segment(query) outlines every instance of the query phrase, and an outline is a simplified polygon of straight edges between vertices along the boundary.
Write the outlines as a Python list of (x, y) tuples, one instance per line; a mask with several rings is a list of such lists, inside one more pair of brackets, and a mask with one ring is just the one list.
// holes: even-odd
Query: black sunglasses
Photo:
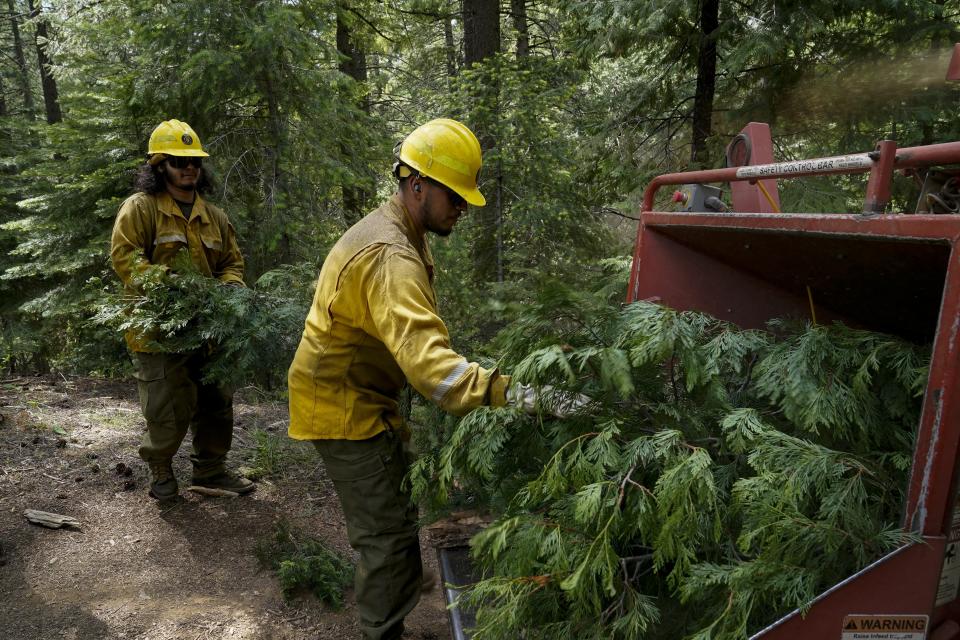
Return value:
[(426, 176), (421, 175), (421, 179), (439, 187), (445, 191), (452, 205), (457, 208), (460, 208), (466, 205), (466, 200), (459, 194), (447, 186), (437, 181)]
[(200, 168), (202, 167), (202, 157), (174, 156), (168, 156), (165, 161), (172, 167), (176, 169), (184, 169), (190, 165)]

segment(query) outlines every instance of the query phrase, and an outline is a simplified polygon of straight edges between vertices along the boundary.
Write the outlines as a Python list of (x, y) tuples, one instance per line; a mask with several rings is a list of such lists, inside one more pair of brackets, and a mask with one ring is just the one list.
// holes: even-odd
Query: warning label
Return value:
[(849, 615), (844, 618), (842, 633), (842, 640), (925, 640), (928, 623), (928, 615)]
[(960, 491), (955, 495), (950, 530), (945, 551), (935, 603), (937, 607), (955, 600), (960, 592)]
[(954, 507), (952, 515), (950, 534), (948, 538), (948, 542), (956, 542), (960, 541), (960, 492), (958, 492), (954, 502)]
[(942, 568), (940, 577), (935, 605), (940, 606), (957, 598), (958, 592), (960, 589), (960, 542), (950, 542), (946, 546)]

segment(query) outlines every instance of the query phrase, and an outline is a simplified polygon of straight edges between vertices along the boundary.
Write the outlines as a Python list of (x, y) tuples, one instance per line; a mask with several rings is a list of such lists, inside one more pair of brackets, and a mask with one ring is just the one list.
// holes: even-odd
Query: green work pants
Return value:
[(389, 431), (367, 440), (313, 440), (314, 444), (322, 458), (339, 497), (346, 520), (349, 543), (361, 556), (355, 579), (355, 593), (363, 635), (368, 640), (393, 640), (402, 636), (404, 618), (420, 600), (422, 570), (417, 521), (417, 510), (403, 484), (408, 462), (399, 438)]
[(139, 450), (140, 457), (150, 465), (169, 464), (181, 445), (188, 429), (192, 432), (192, 460), (194, 478), (210, 477), (224, 470), (226, 456), (232, 445), (233, 421), (232, 390), (216, 384), (204, 384), (201, 380), (205, 357), (199, 352), (185, 353), (153, 353), (135, 352), (134, 357), (141, 406), (148, 428)]

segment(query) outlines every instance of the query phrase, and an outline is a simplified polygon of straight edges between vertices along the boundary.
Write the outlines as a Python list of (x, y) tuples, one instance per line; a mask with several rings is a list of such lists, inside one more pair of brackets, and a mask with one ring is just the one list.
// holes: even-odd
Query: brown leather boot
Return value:
[(194, 476), (193, 481), (194, 486), (230, 491), (241, 495), (249, 493), (255, 490), (256, 486), (253, 482), (229, 470), (225, 470), (213, 475), (200, 478)]
[(149, 493), (150, 496), (160, 501), (166, 501), (171, 500), (178, 496), (178, 484), (173, 472), (170, 462), (165, 464), (150, 464), (151, 478), (151, 483)]

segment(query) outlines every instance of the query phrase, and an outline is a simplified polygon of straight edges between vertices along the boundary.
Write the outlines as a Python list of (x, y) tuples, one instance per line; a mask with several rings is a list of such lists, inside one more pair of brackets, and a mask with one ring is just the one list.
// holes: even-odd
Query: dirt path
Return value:
[[(251, 402), (238, 394), (232, 464), (264, 476), (253, 495), (236, 499), (203, 497), (184, 491), (178, 502), (163, 508), (147, 497), (148, 474), (135, 452), (143, 429), (134, 384), (83, 379), (49, 380), (21, 378), (0, 380), (0, 634), (5, 640), (60, 639), (240, 640), (349, 639), (360, 638), (350, 593), (345, 608), (335, 613), (308, 594), (285, 603), (274, 573), (261, 568), (253, 552), (257, 543), (270, 537), (282, 517), (295, 529), (315, 536), (352, 559), (339, 506), (318, 458), (308, 446), (286, 439), (286, 407), (275, 403)], [(437, 585), (408, 617), (406, 638), (437, 640), (450, 637), (440, 590)], [(29, 524), (22, 514), (28, 508), (70, 515), (83, 523), (79, 530), (52, 530)], [(182, 485), (189, 479), (188, 438), (174, 464)], [(424, 560), (436, 572), (435, 553), (424, 543)]]

